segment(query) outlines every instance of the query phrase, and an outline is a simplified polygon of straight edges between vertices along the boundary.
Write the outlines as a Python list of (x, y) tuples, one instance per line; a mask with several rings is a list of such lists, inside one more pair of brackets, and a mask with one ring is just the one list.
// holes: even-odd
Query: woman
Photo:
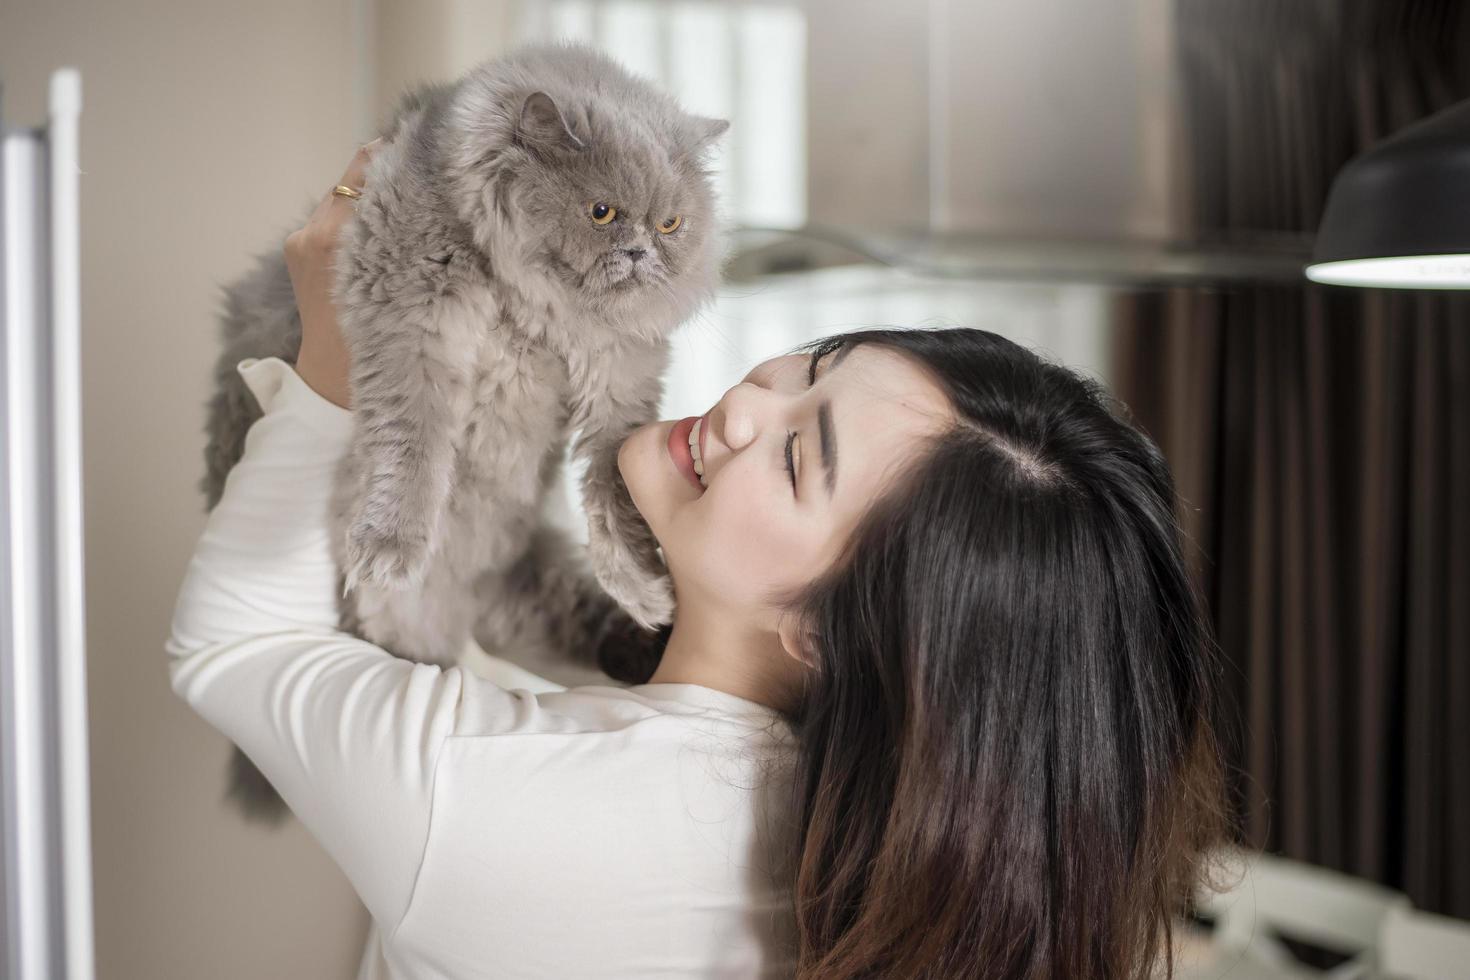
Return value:
[[(1210, 725), (1214, 668), (1210, 640), (1181, 558), (1171, 478), (1154, 444), (1109, 411), (1101, 388), (982, 330), (856, 331), (762, 363), (699, 418), (649, 424), (625, 440), (618, 461), (632, 498), (662, 544), (679, 605), (658, 670), (645, 685), (509, 690), (464, 672), (407, 663), (337, 629), (325, 518), (331, 472), (351, 430), (347, 364), (326, 289), (332, 249), (349, 200), (331, 194), (286, 246), (305, 331), (299, 362), (245, 361), (240, 367), (265, 409), (202, 537), (179, 598), (169, 649), (174, 689), (251, 756), (352, 880), (382, 936), (370, 970), (401, 977), (793, 976), (816, 978), (1138, 978), (1168, 964), (1169, 929), (1218, 830), (1221, 777)], [(341, 180), (359, 187), (370, 143)]]

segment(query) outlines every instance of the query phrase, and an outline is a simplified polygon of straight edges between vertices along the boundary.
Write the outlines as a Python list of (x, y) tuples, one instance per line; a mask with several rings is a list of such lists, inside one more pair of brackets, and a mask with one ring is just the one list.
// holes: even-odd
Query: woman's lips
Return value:
[(671, 428), (666, 444), (669, 455), (675, 466), (684, 477), (702, 493), (705, 489), (695, 471), (693, 459), (689, 446), (689, 434), (700, 417), (690, 416), (675, 422)]

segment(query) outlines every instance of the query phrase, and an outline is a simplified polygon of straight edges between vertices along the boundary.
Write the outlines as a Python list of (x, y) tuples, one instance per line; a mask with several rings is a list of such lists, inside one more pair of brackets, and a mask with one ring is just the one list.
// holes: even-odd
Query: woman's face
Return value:
[[(775, 631), (777, 611), (766, 604), (770, 594), (806, 585), (830, 566), (870, 504), (882, 495), (888, 478), (919, 451), (919, 439), (938, 430), (953, 416), (946, 395), (917, 360), (877, 344), (857, 344), (826, 354), (816, 366), (815, 382), (808, 385), (809, 355), (782, 355), (759, 364), (699, 419), (653, 421), (632, 433), (619, 449), (618, 464), (633, 500), (663, 548), (681, 611), (695, 603), (741, 629)], [(691, 455), (687, 436), (692, 430), (701, 446)], [(693, 457), (701, 460), (702, 478), (694, 472)]]

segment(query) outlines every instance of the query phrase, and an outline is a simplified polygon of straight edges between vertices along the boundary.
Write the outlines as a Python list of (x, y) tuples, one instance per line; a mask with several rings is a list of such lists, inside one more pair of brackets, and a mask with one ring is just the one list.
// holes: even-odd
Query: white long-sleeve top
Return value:
[(263, 409), (189, 562), (166, 644), (173, 690), (252, 759), (345, 873), (375, 921), (362, 976), (408, 978), (779, 977), (793, 973), (794, 941), (789, 878), (778, 872), (775, 855), (790, 842), (791, 729), (773, 708), (693, 683), (507, 689), (460, 666), (448, 669), (407, 662), (337, 628), (336, 571), (329, 549), (327, 511), (334, 467), (349, 443), (353, 413), (324, 400), (280, 358), (248, 358), (237, 367)]

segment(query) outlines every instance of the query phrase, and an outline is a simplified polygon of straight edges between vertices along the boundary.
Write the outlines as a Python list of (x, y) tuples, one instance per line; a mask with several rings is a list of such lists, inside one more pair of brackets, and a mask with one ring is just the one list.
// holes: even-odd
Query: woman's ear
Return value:
[(810, 668), (815, 666), (816, 658), (816, 637), (814, 633), (801, 625), (794, 617), (782, 617), (777, 628), (778, 638), (785, 653)]

